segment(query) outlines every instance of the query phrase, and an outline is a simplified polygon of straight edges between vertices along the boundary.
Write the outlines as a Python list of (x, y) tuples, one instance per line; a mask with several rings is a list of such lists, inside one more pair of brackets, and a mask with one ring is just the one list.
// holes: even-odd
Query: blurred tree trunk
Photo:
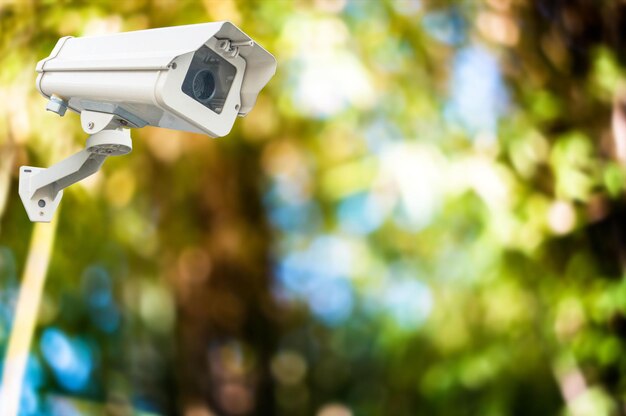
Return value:
[[(537, 86), (563, 99), (564, 110), (559, 117), (540, 126), (554, 141), (563, 133), (571, 131), (583, 131), (595, 141), (595, 155), (604, 163), (615, 161), (624, 165), (625, 143), (624, 91), (620, 87), (613, 91), (614, 101), (611, 105), (592, 96), (587, 88), (593, 75), (597, 52), (602, 49), (610, 51), (623, 69), (626, 65), (626, 3), (615, 0), (602, 1), (588, 0), (533, 0), (520, 16), (526, 25), (523, 40), (514, 52), (518, 62), (524, 62), (526, 72), (541, 75), (534, 78), (542, 81)], [(626, 201), (623, 197), (613, 198), (599, 192), (588, 201), (583, 202), (588, 223), (581, 232), (553, 240), (546, 245), (544, 263), (550, 264), (557, 275), (566, 275), (566, 268), (581, 251), (581, 247), (591, 247), (591, 265), (603, 279), (624, 279), (626, 251)], [(623, 404), (623, 384), (616, 365), (605, 364), (596, 366), (588, 365), (586, 377), (600, 381), (614, 397), (616, 414), (625, 415)], [(615, 312), (600, 329), (621, 339), (626, 339), (626, 318), (622, 312)], [(525, 85), (518, 79), (513, 79), (512, 85)]]
[(179, 377), (179, 404), (183, 414), (207, 414), (207, 410), (222, 415), (273, 414), (273, 397), (268, 368), (276, 337), (273, 308), (270, 292), (269, 246), (270, 234), (266, 223), (258, 187), (260, 176), (256, 152), (235, 139), (199, 142), (196, 136), (190, 139), (193, 154), (201, 152), (203, 157), (181, 158), (172, 165), (155, 166), (159, 195), (154, 199), (162, 202), (160, 215), (162, 236), (179, 248), (179, 252), (167, 257), (176, 266), (171, 268), (170, 279), (175, 289), (177, 306), (177, 358), (175, 363)]

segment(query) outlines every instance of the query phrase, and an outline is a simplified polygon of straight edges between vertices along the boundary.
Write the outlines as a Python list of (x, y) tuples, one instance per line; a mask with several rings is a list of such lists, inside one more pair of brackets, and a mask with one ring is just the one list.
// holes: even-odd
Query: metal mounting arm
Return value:
[(63, 195), (63, 189), (93, 174), (98, 171), (108, 156), (115, 156), (129, 153), (133, 149), (129, 130), (120, 129), (102, 130), (90, 136), (87, 141), (85, 149), (46, 169), (28, 166), (20, 167), (19, 184), (19, 194), (31, 222), (50, 222)]

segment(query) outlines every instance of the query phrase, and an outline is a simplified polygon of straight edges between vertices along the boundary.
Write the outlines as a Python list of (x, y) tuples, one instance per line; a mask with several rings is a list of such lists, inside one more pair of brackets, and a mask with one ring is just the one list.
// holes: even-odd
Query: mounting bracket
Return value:
[(107, 157), (128, 154), (132, 149), (132, 142), (129, 130), (121, 128), (130, 125), (127, 121), (114, 114), (101, 113), (84, 110), (81, 114), (81, 123), (85, 131), (92, 133), (87, 140), (85, 149), (48, 168), (41, 168), (29, 166), (20, 166), (19, 181), (19, 194), (31, 222), (51, 222), (63, 194), (63, 189), (97, 172), (105, 161)]

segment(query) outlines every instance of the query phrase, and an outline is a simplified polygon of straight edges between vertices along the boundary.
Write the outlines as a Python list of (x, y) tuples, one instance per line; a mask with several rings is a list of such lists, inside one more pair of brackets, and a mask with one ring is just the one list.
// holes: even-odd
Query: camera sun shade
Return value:
[[(148, 125), (204, 133), (214, 137), (223, 136), (229, 132), (236, 117), (246, 115), (253, 107), (260, 91), (275, 73), (276, 59), (231, 22), (216, 22), (96, 36), (61, 38), (48, 58), (38, 62), (37, 88), (46, 97), (59, 96), (67, 107), (79, 113), (84, 110), (133, 115), (134, 119), (127, 121), (136, 126)], [(204, 98), (207, 94), (193, 95), (193, 79), (191, 79), (191, 95), (183, 91), (182, 87), (192, 65), (197, 65), (195, 54), (208, 49), (237, 69), (229, 91), (225, 91), (225, 81), (214, 74), (196, 78), (196, 87), (206, 86), (215, 81), (216, 90), (212, 99)], [(221, 49), (224, 41), (231, 45), (237, 45), (228, 50)], [(227, 64), (219, 65), (220, 73), (226, 73)], [(219, 112), (218, 100), (224, 100)]]

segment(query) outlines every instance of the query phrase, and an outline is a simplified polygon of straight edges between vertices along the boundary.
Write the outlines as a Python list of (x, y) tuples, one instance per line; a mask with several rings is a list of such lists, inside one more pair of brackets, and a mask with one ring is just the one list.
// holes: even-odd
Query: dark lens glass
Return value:
[(195, 76), (193, 80), (193, 91), (194, 97), (198, 100), (206, 100), (211, 98), (215, 92), (216, 87), (215, 80), (214, 76), (212, 72), (208, 70), (200, 70)]
[(192, 60), (188, 69), (181, 87), (184, 94), (216, 113), (221, 114), (227, 98), (233, 84), (237, 71), (235, 67), (224, 58), (211, 49), (204, 45), (194, 53)]

